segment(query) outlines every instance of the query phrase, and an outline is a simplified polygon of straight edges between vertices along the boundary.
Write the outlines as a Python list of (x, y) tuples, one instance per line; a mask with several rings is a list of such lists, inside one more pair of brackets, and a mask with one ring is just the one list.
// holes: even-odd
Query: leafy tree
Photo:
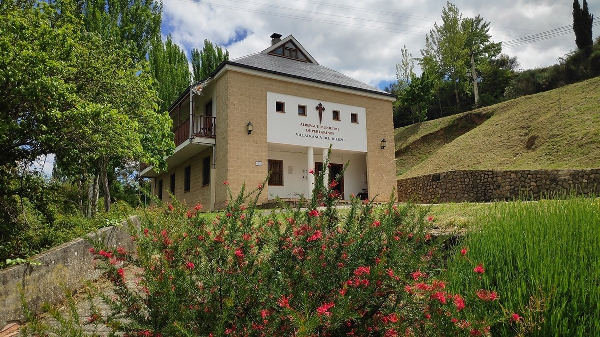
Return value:
[(466, 34), (465, 47), (469, 55), (469, 59), (474, 98), (474, 106), (478, 107), (480, 103), (478, 86), (479, 78), (477, 71), (478, 68), (483, 65), (489, 60), (500, 54), (501, 48), (501, 44), (491, 42), (491, 36), (489, 33), (489, 22), (483, 22), (483, 18), (478, 15), (474, 18), (467, 18), (462, 21), (462, 31)]
[(462, 28), (462, 16), (457, 7), (448, 1), (446, 6), (442, 11), (442, 25), (435, 23), (434, 27), (426, 37), (426, 48), (421, 50), (422, 57), (420, 63), (423, 70), (431, 78), (440, 82), (444, 80), (453, 83), (456, 105), (460, 107), (460, 102), (459, 98), (460, 92), (466, 89), (466, 80), (467, 68), (468, 50), (465, 48), (467, 37)]
[(82, 29), (80, 20), (67, 12), (56, 12), (50, 5), (34, 1), (3, 1), (0, 6), (0, 148), (3, 152), (0, 162), (0, 168), (5, 174), (0, 175), (1, 193), (8, 198), (23, 191), (11, 189), (16, 165), (21, 162), (30, 162), (40, 155), (55, 153), (64, 174), (73, 175), (84, 172), (103, 172), (106, 208), (110, 207), (110, 191), (106, 188), (108, 171), (115, 167), (109, 164), (129, 159), (138, 159), (164, 167), (164, 157), (173, 148), (169, 117), (166, 113), (156, 114), (157, 97), (148, 68), (142, 63), (135, 62), (131, 51)]
[(190, 83), (190, 74), (188, 60), (184, 51), (180, 49), (178, 45), (173, 43), (170, 34), (165, 42), (158, 38), (154, 39), (149, 54), (152, 74), (156, 82), (158, 94), (161, 101), (159, 111), (167, 111), (170, 105)]
[(204, 42), (204, 46), (202, 50), (192, 49), (191, 54), (192, 58), (193, 78), (194, 83), (205, 79), (218, 67), (220, 63), (229, 59), (229, 54), (227, 50), (223, 51), (222, 48), (205, 39)]
[(414, 60), (412, 56), (408, 51), (405, 45), (401, 50), (402, 59), (400, 63), (396, 65), (396, 75), (398, 83), (398, 89), (401, 90), (405, 89), (409, 85), (411, 78), (415, 76), (414, 71)]
[(581, 50), (591, 48), (593, 44), (593, 34), (592, 34), (593, 16), (589, 12), (587, 1), (583, 0), (583, 8), (581, 8), (578, 0), (574, 0), (573, 5), (573, 28), (576, 38), (576, 43), (577, 47)]
[(55, 2), (60, 12), (64, 14), (68, 12), (74, 15), (81, 15), (83, 26), (87, 32), (96, 32), (105, 40), (121, 44), (132, 51), (132, 56), (135, 61), (145, 60), (152, 40), (160, 34), (162, 7), (162, 1), (152, 0), (50, 0), (51, 3)]
[(480, 67), (481, 77), (481, 86), (480, 90), (481, 100), (481, 105), (485, 106), (497, 103), (507, 98), (505, 95), (506, 91), (515, 75), (519, 64), (516, 58), (503, 54), (496, 58), (490, 59)]
[(413, 75), (407, 87), (399, 93), (398, 99), (398, 103), (406, 107), (410, 108), (412, 121), (413, 123), (422, 122), (427, 119), (427, 109), (434, 96), (434, 89), (435, 85), (434, 80), (430, 79), (426, 73), (423, 73), (421, 77), (418, 77)]

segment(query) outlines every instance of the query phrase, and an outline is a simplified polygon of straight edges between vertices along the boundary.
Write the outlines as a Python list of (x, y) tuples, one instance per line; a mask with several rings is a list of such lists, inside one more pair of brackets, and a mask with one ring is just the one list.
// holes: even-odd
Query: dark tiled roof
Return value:
[(233, 60), (224, 62), (228, 64), (289, 77), (297, 78), (319, 83), (328, 84), (340, 87), (359, 90), (387, 96), (392, 96), (391, 94), (352, 78), (327, 67), (318, 64), (300, 61), (263, 53), (256, 53)]

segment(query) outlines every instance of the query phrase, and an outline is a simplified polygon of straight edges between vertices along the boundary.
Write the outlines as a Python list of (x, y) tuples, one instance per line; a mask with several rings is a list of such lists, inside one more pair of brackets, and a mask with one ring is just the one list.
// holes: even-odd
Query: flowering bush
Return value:
[[(94, 252), (115, 285), (116, 296), (108, 299), (114, 313), (102, 319), (116, 331), (124, 332), (129, 336), (306, 336), (487, 335), (491, 318), (480, 316), (474, 307), (480, 305), (498, 305), (499, 294), (486, 288), (467, 296), (450, 292), (439, 277), (445, 252), (439, 238), (434, 238), (426, 232), (426, 209), (413, 205), (395, 206), (393, 200), (379, 206), (353, 198), (348, 211), (336, 208), (339, 198), (334, 189), (339, 176), (323, 185), (323, 174), (317, 174), (311, 200), (305, 200), (305, 208), (283, 208), (272, 212), (259, 212), (255, 206), (264, 184), (247, 193), (244, 187), (235, 199), (229, 192), (231, 200), (221, 214), (212, 219), (195, 209), (191, 211), (179, 206), (167, 205), (159, 217), (147, 216), (143, 221), (142, 228), (133, 235), (139, 246), (134, 254), (119, 250), (111, 252), (97, 247)], [(125, 273), (119, 263), (124, 259), (139, 268), (135, 287), (127, 286)], [(484, 273), (483, 265), (479, 265), (469, 273), (477, 275)]]

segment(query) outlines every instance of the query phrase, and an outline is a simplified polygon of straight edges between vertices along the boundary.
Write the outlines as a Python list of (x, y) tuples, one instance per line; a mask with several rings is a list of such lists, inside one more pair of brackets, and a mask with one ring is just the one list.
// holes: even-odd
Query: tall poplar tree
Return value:
[(593, 26), (593, 16), (589, 12), (587, 1), (583, 0), (583, 8), (581, 8), (578, 0), (574, 0), (573, 5), (573, 29), (575, 34), (576, 40), (575, 40), (577, 47), (581, 50), (592, 47), (593, 43), (592, 24)]
[(154, 39), (149, 54), (149, 58), (151, 66), (151, 70), (156, 83), (158, 94), (161, 101), (159, 108), (160, 111), (167, 111), (170, 105), (190, 84), (191, 75), (189, 69), (188, 59), (185, 53), (178, 45), (173, 43), (170, 34), (164, 42), (159, 38)]
[(195, 48), (191, 50), (193, 74), (193, 81), (198, 82), (205, 79), (218, 67), (220, 63), (229, 59), (229, 55), (228, 51), (213, 43), (206, 39), (205, 38), (203, 49), (199, 50)]

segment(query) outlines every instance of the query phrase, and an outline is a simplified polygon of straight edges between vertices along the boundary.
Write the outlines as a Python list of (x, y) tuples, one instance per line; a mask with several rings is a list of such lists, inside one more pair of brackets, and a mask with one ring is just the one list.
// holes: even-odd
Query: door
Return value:
[[(328, 184), (330, 184), (337, 176), (339, 174), (343, 171), (343, 164), (329, 163), (329, 173)], [(345, 176), (341, 175), (336, 186), (332, 188), (337, 191), (340, 195), (340, 199), (344, 200), (344, 177)], [(322, 170), (323, 164), (322, 162), (316, 162), (315, 164), (316, 172), (314, 173), (318, 174)]]

